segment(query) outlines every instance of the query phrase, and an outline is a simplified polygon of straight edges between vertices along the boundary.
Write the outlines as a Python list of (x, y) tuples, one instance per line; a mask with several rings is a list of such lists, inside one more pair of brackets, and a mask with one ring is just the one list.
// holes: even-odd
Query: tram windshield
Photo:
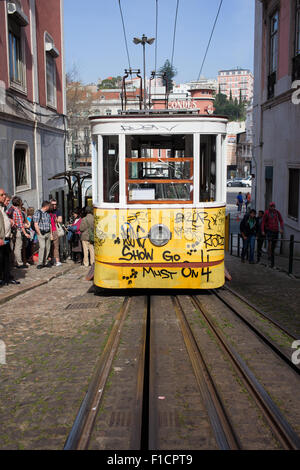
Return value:
[[(125, 135), (126, 199), (128, 203), (175, 203), (179, 201), (184, 204), (193, 203), (193, 196), (194, 184), (199, 185), (199, 202), (211, 202), (216, 200), (216, 134), (200, 134), (200, 147), (198, 151), (199, 159), (199, 168), (194, 182), (194, 145), (193, 134), (174, 134), (172, 135)], [(103, 135), (103, 202), (118, 203), (120, 199), (119, 148), (119, 135)]]
[(145, 201), (149, 202), (158, 201), (170, 202), (177, 201), (192, 201), (193, 193), (193, 135), (188, 134), (184, 135), (142, 135), (126, 136), (126, 174), (127, 196), (128, 202)]

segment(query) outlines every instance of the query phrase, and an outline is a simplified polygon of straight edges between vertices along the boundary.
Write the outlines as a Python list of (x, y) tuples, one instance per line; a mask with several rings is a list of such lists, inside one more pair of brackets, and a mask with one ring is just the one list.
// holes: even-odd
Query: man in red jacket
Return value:
[(271, 202), (269, 205), (269, 209), (265, 211), (261, 225), (261, 229), (262, 235), (267, 237), (268, 243), (268, 256), (271, 261), (271, 267), (274, 267), (274, 258), (276, 243), (278, 239), (278, 232), (283, 233), (283, 227), (284, 225), (282, 217), (279, 211), (275, 207), (275, 203)]

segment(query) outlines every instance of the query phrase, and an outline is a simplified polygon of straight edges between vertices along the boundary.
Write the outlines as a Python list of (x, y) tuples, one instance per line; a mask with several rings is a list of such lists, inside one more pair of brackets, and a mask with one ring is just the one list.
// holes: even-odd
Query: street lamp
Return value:
[(145, 56), (145, 45), (146, 43), (150, 45), (155, 41), (155, 38), (149, 38), (149, 39), (143, 34), (142, 38), (133, 38), (133, 42), (136, 44), (142, 44), (143, 48), (143, 57), (144, 77), (144, 109), (146, 109), (146, 75)]

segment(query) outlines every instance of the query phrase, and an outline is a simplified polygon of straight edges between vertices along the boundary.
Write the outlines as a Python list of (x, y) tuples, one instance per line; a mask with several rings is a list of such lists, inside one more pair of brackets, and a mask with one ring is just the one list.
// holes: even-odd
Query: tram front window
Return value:
[(119, 202), (119, 145), (118, 136), (103, 136), (103, 198), (104, 202)]
[(126, 136), (127, 194), (128, 202), (145, 201), (183, 201), (192, 202), (193, 178), (193, 136), (189, 134), (185, 135), (158, 135)]

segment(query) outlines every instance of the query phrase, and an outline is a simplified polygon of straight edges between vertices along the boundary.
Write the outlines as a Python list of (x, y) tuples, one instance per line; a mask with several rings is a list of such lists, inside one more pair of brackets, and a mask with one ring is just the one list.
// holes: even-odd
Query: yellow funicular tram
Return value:
[(226, 118), (211, 114), (211, 108), (201, 109), (201, 94), (199, 90), (196, 94), (197, 110), (191, 105), (187, 110), (177, 109), (174, 104), (170, 109), (141, 110), (106, 116), (94, 116), (90, 118), (92, 131), (93, 147), (92, 167), (93, 171), (93, 199), (95, 210), (95, 265), (94, 282), (96, 286), (108, 289), (200, 289), (217, 288), (224, 284), (225, 203), (226, 199)]

